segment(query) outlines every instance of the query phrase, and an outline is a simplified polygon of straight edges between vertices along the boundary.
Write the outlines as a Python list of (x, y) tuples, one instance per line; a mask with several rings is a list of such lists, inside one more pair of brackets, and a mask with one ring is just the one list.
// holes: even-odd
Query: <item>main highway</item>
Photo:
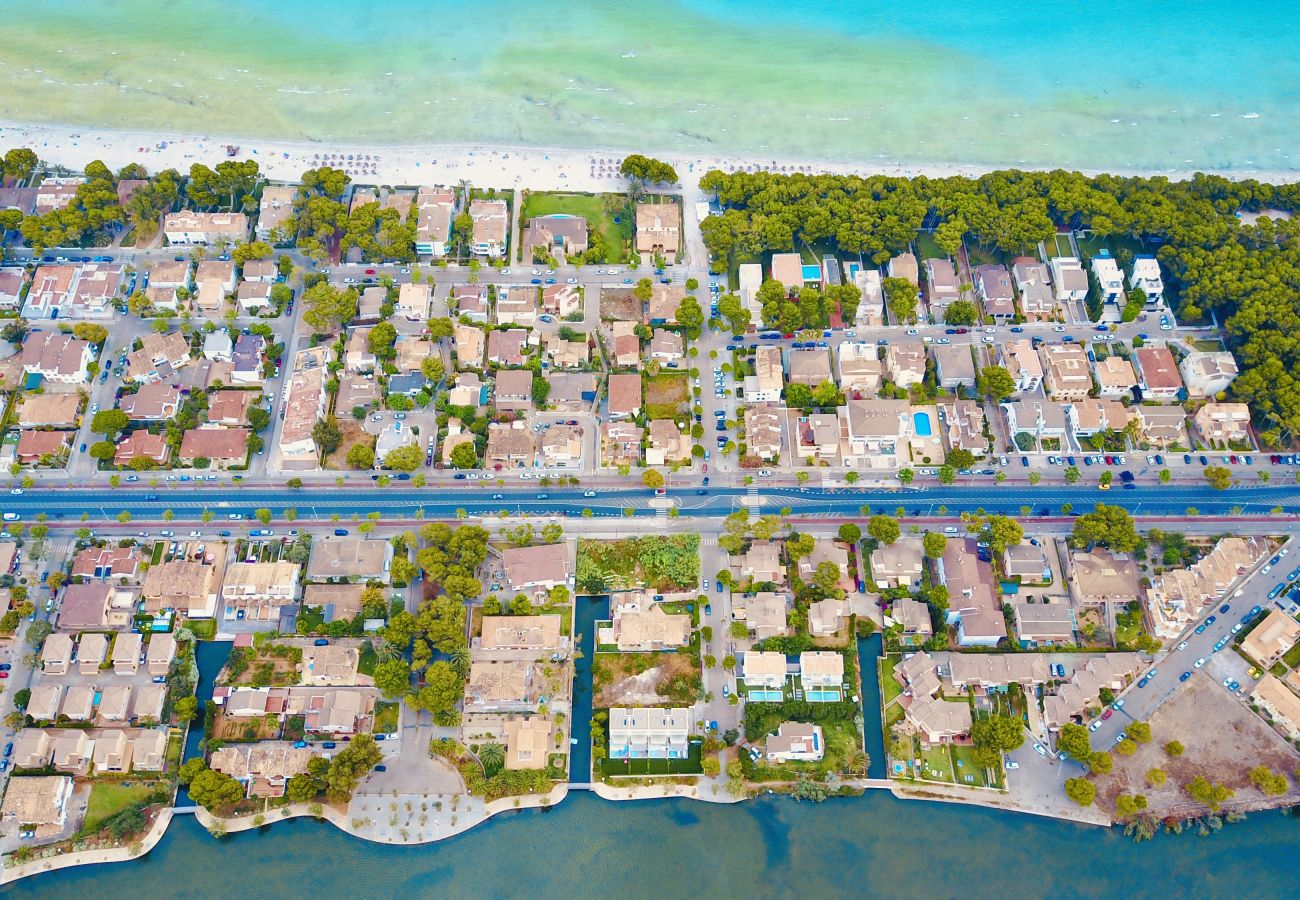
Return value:
[(250, 519), (258, 509), (269, 509), (276, 520), (290, 507), (301, 520), (343, 518), (379, 513), (384, 518), (447, 518), (501, 514), (554, 516), (628, 516), (662, 516), (671, 506), (681, 517), (718, 517), (744, 506), (756, 512), (774, 512), (789, 507), (791, 516), (859, 516), (864, 510), (915, 517), (938, 517), (980, 512), (1039, 517), (1085, 513), (1099, 503), (1121, 505), (1136, 516), (1161, 517), (1300, 515), (1300, 485), (1259, 485), (1219, 491), (1204, 485), (1141, 485), (1104, 491), (1091, 486), (961, 485), (885, 488), (789, 487), (766, 485), (667, 490), (662, 496), (644, 487), (603, 489), (560, 487), (507, 488), (484, 485), (470, 488), (412, 487), (399, 482), (388, 485), (351, 488), (169, 485), (164, 487), (74, 488), (39, 487), (0, 496), (0, 509), (6, 521), (95, 521), (115, 520), (125, 511), (134, 520), (157, 520), (168, 510), (176, 522), (196, 521), (207, 511), (212, 521)]

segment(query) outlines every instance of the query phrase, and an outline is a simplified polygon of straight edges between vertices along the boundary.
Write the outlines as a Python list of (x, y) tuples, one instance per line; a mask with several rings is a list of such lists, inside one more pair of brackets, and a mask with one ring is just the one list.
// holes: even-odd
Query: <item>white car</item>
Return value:
[(945, 337), (946, 338), (939, 338), (936, 340), (936, 344), (947, 345), (951, 343), (950, 339)]
[(1053, 326), (1053, 332), (1060, 333), (1064, 333), (1065, 329), (1064, 325), (1057, 325)]
[(566, 279), (566, 283), (573, 285), (578, 283), (578, 279), (574, 277)]
[(1047, 754), (1046, 748), (1040, 743), (1036, 742), (1033, 745), (1033, 750), (1042, 757), (1046, 758)]
[(1194, 664), (1194, 669), (1199, 669), (1203, 667), (1207, 661), (1205, 657), (1200, 657)]
[(766, 469), (762, 469), (759, 473), (760, 477), (771, 477), (771, 471)]
[(1188, 645), (1188, 641), (1183, 641), (1178, 644), (1176, 649), (1179, 651), (1185, 650)]

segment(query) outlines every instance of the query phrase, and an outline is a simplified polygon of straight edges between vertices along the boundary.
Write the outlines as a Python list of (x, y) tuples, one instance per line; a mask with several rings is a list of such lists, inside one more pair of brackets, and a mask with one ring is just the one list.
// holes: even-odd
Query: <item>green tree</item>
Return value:
[(466, 442), (456, 446), (451, 452), (450, 461), (453, 467), (459, 469), (473, 469), (478, 462), (475, 446), (472, 442)]
[(1217, 812), (1225, 802), (1235, 796), (1235, 791), (1221, 784), (1217, 784), (1210, 781), (1203, 776), (1198, 775), (1191, 782), (1184, 786), (1185, 792), (1195, 801), (1208, 807), (1211, 812)]
[(316, 333), (328, 333), (335, 332), (352, 320), (357, 314), (359, 298), (354, 288), (339, 289), (326, 281), (321, 281), (303, 291), (302, 299), (304, 307), (303, 319)]
[(254, 516), (261, 524), (266, 525), (270, 523), (272, 519), (272, 514), (270, 508), (260, 508), (255, 511)]
[(1084, 762), (1090, 772), (1096, 774), (1109, 774), (1113, 769), (1113, 758), (1109, 752), (1103, 751), (1094, 751), (1085, 758)]
[(331, 454), (341, 446), (343, 437), (334, 416), (318, 420), (313, 427), (312, 432), (313, 439), (322, 454), (327, 455)]
[(861, 538), (862, 533), (860, 527), (856, 524), (851, 522), (847, 522), (840, 525), (837, 533), (840, 540), (851, 545), (855, 545)]
[(425, 685), (407, 699), (413, 707), (429, 711), (435, 715), (453, 712), (456, 703), (461, 697), (463, 685), (461, 678), (449, 662), (437, 661), (429, 665), (424, 674)]
[(676, 171), (670, 164), (639, 154), (631, 154), (624, 158), (620, 166), (620, 174), (632, 181), (644, 184), (673, 184), (679, 181)]
[(231, 776), (205, 768), (193, 777), (188, 789), (191, 799), (208, 810), (214, 811), (230, 807), (244, 798), (244, 787)]
[(409, 444), (390, 451), (385, 457), (383, 462), (385, 468), (402, 472), (412, 472), (423, 464), (424, 454), (418, 444)]
[(477, 754), (484, 770), (485, 775), (489, 778), (496, 776), (505, 766), (505, 748), (498, 742), (489, 742), (481, 746)]
[(1216, 490), (1222, 491), (1228, 489), (1232, 483), (1232, 471), (1225, 466), (1210, 466), (1205, 468), (1204, 472), (1204, 476), (1208, 484)]
[(176, 700), (173, 709), (178, 720), (183, 723), (192, 721), (197, 714), (198, 708), (198, 701), (196, 697), (192, 696), (185, 696)]
[(1139, 743), (1147, 743), (1151, 741), (1152, 735), (1151, 726), (1145, 722), (1138, 721), (1130, 724), (1125, 730), (1128, 737)]
[(888, 545), (897, 541), (901, 534), (901, 528), (897, 519), (883, 515), (874, 515), (867, 521), (867, 533), (880, 543)]
[(1132, 517), (1123, 507), (1098, 504), (1093, 511), (1076, 518), (1069, 542), (1074, 548), (1085, 548), (1094, 544), (1100, 544), (1117, 553), (1131, 553), (1141, 545), (1142, 541), (1138, 534)]
[(1152, 768), (1146, 772), (1146, 780), (1149, 785), (1156, 787), (1164, 785), (1167, 780), (1167, 773), (1162, 768)]
[(915, 321), (918, 304), (918, 293), (917, 288), (909, 279), (892, 277), (883, 279), (882, 286), (884, 296), (888, 304), (892, 320), (897, 323), (909, 323)]
[(130, 420), (127, 414), (121, 410), (115, 408), (102, 410), (94, 414), (91, 425), (91, 430), (96, 433), (110, 436), (122, 431), (129, 425)]
[(355, 444), (349, 448), (346, 457), (346, 462), (352, 469), (365, 470), (373, 468), (375, 460), (374, 450), (367, 444)]
[(1009, 373), (1003, 366), (989, 366), (980, 370), (977, 377), (977, 389), (980, 395), (998, 402), (1005, 400), (1015, 393), (1016, 385)]
[(1065, 781), (1065, 792), (1068, 797), (1082, 807), (1091, 806), (1096, 796), (1096, 790), (1092, 783), (1085, 778), (1070, 778)]
[(938, 475), (940, 483), (946, 485), (955, 483), (956, 471), (951, 465), (944, 465), (939, 468)]
[(1073, 760), (1086, 760), (1091, 756), (1092, 752), (1089, 732), (1086, 727), (1072, 723), (1068, 723), (1062, 726), (1057, 742), (1058, 749), (1068, 754)]
[(929, 558), (934, 559), (938, 559), (942, 557), (946, 548), (947, 539), (944, 534), (937, 532), (927, 532), (923, 538), (923, 547), (925, 555)]
[(944, 321), (947, 325), (968, 326), (976, 324), (978, 313), (974, 303), (964, 300), (958, 300), (951, 303), (945, 312)]
[(1166, 755), (1175, 758), (1182, 756), (1184, 752), (1184, 747), (1182, 743), (1176, 740), (1173, 740), (1166, 743), (1163, 748)]
[(665, 481), (663, 474), (657, 470), (653, 469), (646, 469), (642, 475), (643, 484), (647, 487), (657, 489), (663, 488)]
[(1281, 796), (1287, 793), (1288, 787), (1288, 782), (1285, 775), (1272, 771), (1267, 765), (1258, 765), (1250, 770), (1249, 776), (1253, 784), (1266, 796)]
[(1137, 750), (1137, 742), (1130, 738), (1126, 738), (1114, 746), (1114, 751), (1122, 756), (1129, 757), (1134, 755)]
[(398, 658), (376, 664), (373, 677), (375, 685), (385, 696), (390, 698), (404, 695), (408, 691), (410, 683), (410, 669), (405, 660)]

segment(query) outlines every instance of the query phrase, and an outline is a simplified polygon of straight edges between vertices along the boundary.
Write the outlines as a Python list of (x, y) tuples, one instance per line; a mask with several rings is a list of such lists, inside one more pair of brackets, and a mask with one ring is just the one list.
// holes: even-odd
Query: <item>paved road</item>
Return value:
[(652, 502), (667, 499), (677, 506), (680, 516), (723, 516), (745, 503), (771, 511), (790, 506), (792, 515), (858, 515), (863, 507), (892, 514), (901, 508), (907, 516), (955, 515), (979, 510), (1017, 515), (1059, 516), (1067, 503), (1075, 514), (1087, 511), (1096, 503), (1119, 504), (1138, 515), (1178, 517), (1263, 514), (1276, 510), (1284, 514), (1300, 514), (1300, 489), (1295, 486), (1260, 486), (1220, 492), (1205, 486), (1138, 486), (1126, 491), (1104, 491), (1080, 486), (986, 487), (951, 485), (897, 490), (766, 486), (752, 490), (742, 487), (667, 491), (663, 499), (642, 488), (585, 491), (571, 488), (516, 487), (414, 488), (398, 482), (386, 487), (311, 489), (182, 485), (154, 488), (83, 489), (35, 489), (0, 497), (0, 511), (33, 521), (40, 512), (52, 519), (112, 519), (125, 510), (134, 518), (158, 517), (168, 508), (181, 520), (196, 520), (206, 508), (217, 518), (250, 517), (257, 508), (268, 508), (278, 517), (283, 509), (293, 507), (302, 518), (344, 517), (372, 512), (411, 516), (422, 510), (425, 517), (453, 516), (460, 509), (472, 515), (501, 512), (578, 516), (587, 508), (595, 515), (656, 515)]

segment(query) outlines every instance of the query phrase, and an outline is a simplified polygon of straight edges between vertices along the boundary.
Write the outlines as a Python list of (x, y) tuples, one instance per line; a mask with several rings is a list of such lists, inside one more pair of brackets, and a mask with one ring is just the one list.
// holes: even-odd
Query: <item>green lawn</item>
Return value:
[(189, 620), (186, 625), (194, 634), (197, 640), (213, 640), (215, 636), (217, 628), (217, 622), (213, 619)]
[(892, 676), (892, 670), (899, 660), (891, 655), (878, 660), (879, 681), (881, 686), (882, 704), (886, 707), (904, 692), (903, 686)]
[(528, 195), (523, 204), (521, 226), (525, 227), (528, 219), (540, 215), (563, 214), (580, 216), (586, 219), (589, 228), (601, 232), (606, 250), (606, 263), (621, 264), (626, 258), (626, 249), (633, 235), (633, 223), (630, 215), (626, 213), (619, 214), (620, 222), (616, 224), (613, 216), (605, 212), (603, 194), (582, 194), (533, 192)]
[(85, 819), (82, 828), (82, 833), (91, 834), (98, 830), (101, 824), (110, 817), (125, 809), (145, 801), (153, 792), (153, 788), (135, 784), (130, 787), (110, 782), (97, 782), (92, 785)]
[[(181, 729), (174, 729), (169, 732), (166, 756), (167, 771), (174, 773), (180, 767), (183, 749)], [(201, 724), (190, 726), (192, 727), (201, 727)]]
[(918, 255), (918, 261), (923, 265), (925, 259), (932, 258), (944, 258), (948, 255), (935, 243), (933, 232), (923, 231), (918, 234), (915, 244)]
[(601, 761), (601, 769), (607, 776), (628, 775), (640, 776), (653, 775), (690, 775), (702, 773), (701, 760), (701, 743), (691, 742), (688, 746), (688, 758), (683, 760), (648, 759), (640, 760), (616, 760), (608, 758)]
[(953, 778), (952, 763), (946, 746), (937, 746), (922, 751), (920, 757), (923, 762), (923, 777), (929, 780), (952, 782)]
[(1300, 665), (1300, 644), (1297, 644), (1288, 651), (1282, 658), (1284, 663), (1290, 668), (1295, 668)]
[(365, 675), (373, 676), (375, 667), (379, 659), (371, 641), (367, 641), (361, 645), (359, 657), (358, 672)]
[(1051, 240), (1045, 242), (1045, 246), (1051, 256), (1068, 257), (1074, 255), (1067, 235), (1056, 233)]
[(399, 702), (377, 701), (375, 709), (374, 733), (392, 734), (397, 731), (399, 719)]
[[(956, 775), (955, 782), (960, 785), (981, 787), (990, 786), (986, 776), (986, 770), (975, 762), (973, 756), (973, 748), (965, 746), (955, 746), (951, 747), (953, 762), (953, 769)], [(971, 781), (967, 781), (968, 776), (974, 779)]]

